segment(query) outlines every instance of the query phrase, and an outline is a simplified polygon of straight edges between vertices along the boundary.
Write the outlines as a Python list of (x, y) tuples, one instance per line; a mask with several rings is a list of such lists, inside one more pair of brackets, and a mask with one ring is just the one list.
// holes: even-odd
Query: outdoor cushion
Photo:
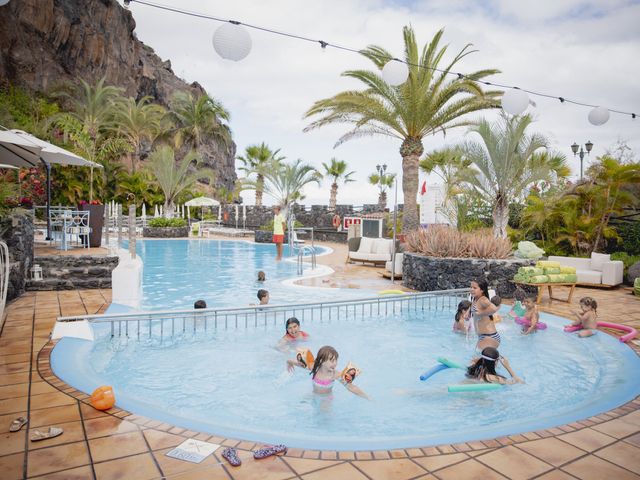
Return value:
[(549, 256), (549, 259), (557, 261), (563, 266), (568, 266), (573, 267), (579, 270), (591, 270), (591, 260), (587, 258), (568, 257), (556, 256)]
[(367, 261), (374, 261), (379, 262), (384, 261), (388, 261), (391, 257), (390, 253), (385, 254), (367, 253), (351, 252), (350, 259), (354, 260)]
[(594, 252), (593, 251), (591, 255), (590, 268), (591, 270), (595, 270), (601, 272), (603, 268), (604, 263), (610, 261), (610, 255), (606, 254), (602, 254)]
[(362, 237), (360, 243), (360, 245), (357, 251), (359, 253), (370, 253), (372, 252), (372, 248), (374, 244), (374, 239), (367, 237)]
[(592, 270), (582, 270), (578, 269), (576, 272), (578, 283), (582, 283), (601, 284), (602, 276), (601, 272)]
[(391, 254), (391, 247), (393, 241), (388, 239), (375, 239), (373, 247), (371, 253), (382, 254)]

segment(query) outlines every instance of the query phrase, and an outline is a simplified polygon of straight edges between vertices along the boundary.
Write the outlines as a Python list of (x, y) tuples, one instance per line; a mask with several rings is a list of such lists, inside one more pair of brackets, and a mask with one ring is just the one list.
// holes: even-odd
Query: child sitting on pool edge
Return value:
[[(507, 358), (500, 356), (498, 350), (492, 347), (487, 347), (482, 350), (481, 355), (468, 367), (466, 377), (479, 380), (488, 383), (509, 384), (524, 383), (514, 372), (511, 368)], [(503, 376), (496, 373), (496, 362), (500, 362), (508, 372), (512, 378), (508, 380)]]
[(314, 393), (323, 394), (327, 394), (331, 393), (335, 380), (339, 380), (349, 391), (368, 400), (370, 396), (352, 383), (356, 376), (357, 369), (350, 364), (351, 369), (347, 369), (347, 374), (344, 379), (340, 373), (336, 371), (337, 362), (339, 355), (337, 351), (331, 346), (323, 346), (319, 350), (312, 366), (308, 366), (296, 360), (287, 360), (287, 367), (290, 372), (294, 370), (295, 367), (306, 368), (310, 367)]

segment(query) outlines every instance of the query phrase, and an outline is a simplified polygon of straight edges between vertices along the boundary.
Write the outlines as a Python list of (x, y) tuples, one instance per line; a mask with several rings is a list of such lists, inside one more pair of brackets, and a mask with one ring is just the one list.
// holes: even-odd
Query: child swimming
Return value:
[(467, 333), (470, 327), (470, 316), (471, 302), (467, 300), (462, 300), (458, 305), (456, 313), (454, 319), (453, 327), (453, 331), (457, 333)]
[(523, 317), (526, 311), (525, 307), (524, 307), (523, 303), (526, 297), (526, 293), (521, 287), (517, 287), (514, 293), (514, 298), (515, 302), (508, 314), (514, 320), (519, 317)]
[[(363, 391), (352, 383), (355, 376), (355, 368), (346, 378), (342, 378), (341, 372), (336, 371), (339, 354), (332, 346), (324, 346), (319, 349), (310, 373), (312, 381), (314, 393), (321, 394), (327, 394), (331, 393), (335, 380), (339, 380), (349, 391), (368, 400), (369, 396)], [(308, 366), (298, 360), (290, 360), (287, 360), (287, 367), (290, 372), (293, 371), (296, 366), (302, 368), (308, 368)]]
[(264, 271), (259, 271), (257, 275), (257, 281), (262, 282), (266, 281), (266, 275)]
[(580, 312), (575, 311), (571, 312), (576, 316), (577, 320), (567, 326), (580, 326), (583, 328), (577, 333), (581, 337), (586, 337), (591, 336), (596, 333), (597, 321), (597, 308), (598, 306), (596, 300), (591, 297), (584, 297), (580, 299), (579, 303), (581, 310)]
[(305, 341), (309, 338), (309, 334), (301, 330), (300, 329), (300, 321), (295, 317), (291, 317), (286, 321), (285, 326), (286, 332), (280, 340), (277, 347), (280, 350), (286, 350), (288, 345), (298, 341)]
[(524, 301), (525, 313), (522, 317), (523, 323), (523, 329), (522, 334), (527, 335), (538, 330), (539, 324), (539, 313), (537, 307), (535, 303), (535, 299), (531, 297), (527, 297)]
[[(514, 372), (511, 368), (507, 358), (500, 356), (498, 350), (492, 347), (486, 347), (481, 351), (481, 356), (474, 361), (467, 369), (467, 377), (489, 383), (509, 384), (524, 383)], [(508, 379), (496, 372), (496, 362), (500, 362), (508, 372), (512, 378)]]

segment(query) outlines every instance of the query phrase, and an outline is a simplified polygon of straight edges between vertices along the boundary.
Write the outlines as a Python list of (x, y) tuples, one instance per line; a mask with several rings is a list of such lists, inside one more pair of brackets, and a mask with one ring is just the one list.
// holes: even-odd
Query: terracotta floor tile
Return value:
[(24, 456), (23, 452), (14, 454), (0, 457), (0, 472), (2, 472), (2, 476), (3, 480), (17, 480), (23, 478)]
[(126, 433), (138, 430), (138, 427), (133, 423), (121, 420), (115, 417), (107, 416), (100, 416), (102, 417), (86, 420), (84, 421), (87, 437), (90, 439), (110, 435), (115, 435), (121, 433)]
[(85, 403), (81, 402), (80, 406), (82, 417), (85, 421), (89, 419), (98, 418), (105, 418), (110, 416), (102, 411), (100, 411)]
[(622, 418), (625, 422), (634, 424), (640, 428), (640, 410), (637, 410), (623, 417)]
[(0, 364), (4, 365), (17, 362), (22, 362), (29, 361), (30, 357), (30, 353), (20, 353), (18, 354), (4, 355), (0, 355)]
[(156, 479), (161, 477), (160, 473), (151, 455), (147, 453), (118, 459), (94, 464), (97, 480), (115, 480), (132, 479), (139, 480)]
[(20, 431), (16, 432), (9, 432), (0, 434), (0, 456), (22, 452), (24, 451), (26, 428), (22, 427), (24, 428)]
[[(255, 479), (266, 480), (281, 480), (290, 478), (296, 476), (291, 469), (283, 460), (280, 456), (274, 456), (259, 460), (254, 460), (251, 452), (238, 451), (238, 454), (242, 461), (242, 465), (238, 468), (226, 465), (235, 480), (251, 480)], [(221, 455), (222, 449), (218, 449), (214, 454), (216, 456), (211, 459), (217, 459), (218, 462), (225, 462)]]
[(30, 362), (26, 361), (28, 362), (13, 363), (0, 365), (0, 375), (16, 373), (24, 372), (28, 372), (30, 370), (31, 366)]
[[(28, 447), (29, 450), (34, 450), (44, 448), (55, 445), (84, 441), (84, 434), (81, 422), (77, 421), (75, 422), (59, 423), (52, 425), (63, 429), (63, 434), (57, 437), (45, 441), (29, 442)], [(42, 426), (30, 429), (30, 434), (35, 430), (46, 431), (49, 426)]]
[(185, 438), (181, 436), (155, 430), (151, 429), (144, 430), (144, 434), (152, 450), (156, 450), (174, 447), (185, 441)]
[(585, 480), (601, 480), (605, 479), (610, 480), (637, 480), (638, 476), (630, 471), (621, 468), (611, 463), (592, 455), (575, 461), (575, 462), (561, 468), (563, 470), (580, 479)]
[(408, 459), (395, 459), (391, 460), (357, 461), (352, 462), (354, 466), (362, 471), (371, 478), (375, 480), (382, 480), (392, 478), (395, 480), (404, 480), (415, 477), (419, 475), (429, 473), (416, 464)]
[(636, 446), (636, 447), (640, 447), (640, 433), (639, 433), (625, 439), (624, 441)]
[(72, 405), (76, 403), (76, 399), (58, 391), (35, 395), (31, 395), (30, 409), (35, 410), (57, 406), (68, 405)]
[(464, 462), (448, 467), (437, 472), (437, 477), (441, 480), (459, 480), (463, 479), (492, 480), (501, 480), (506, 478), (480, 463), (474, 459), (471, 459)]
[(12, 421), (18, 417), (25, 417), (26, 419), (27, 414), (25, 409), (25, 411), (4, 415), (0, 415), (0, 433), (10, 433), (9, 429)]
[[(193, 471), (199, 471), (200, 468), (214, 467), (218, 466), (222, 470), (221, 464), (226, 461), (212, 454), (199, 464), (191, 463), (166, 456), (166, 452), (170, 452), (171, 448), (161, 450), (157, 450), (153, 452), (153, 456), (165, 475), (172, 478), (175, 474)], [(242, 460), (243, 464), (253, 456), (248, 452), (238, 452), (238, 456)], [(220, 451), (223, 449), (217, 449)]]
[(288, 464), (293, 471), (299, 475), (303, 475), (310, 472), (321, 469), (333, 466), (342, 462), (340, 461), (314, 460), (310, 459), (296, 458), (284, 457), (283, 461)]
[(54, 407), (37, 410), (32, 411), (30, 417), (30, 427), (32, 428), (47, 425), (52, 425), (60, 423), (65, 423), (73, 421), (80, 421), (79, 411), (77, 405), (66, 405), (64, 406)]
[(29, 381), (29, 372), (20, 372), (22, 373), (8, 374), (0, 376), (0, 385), (11, 385), (16, 384), (25, 383)]
[(622, 438), (638, 432), (640, 431), (640, 427), (633, 423), (629, 423), (626, 419), (620, 418), (597, 425), (592, 428), (615, 438)]
[(6, 415), (11, 414), (17, 412), (26, 411), (28, 401), (28, 397), (19, 397), (0, 400), (0, 415)]
[(567, 473), (560, 470), (554, 470), (541, 476), (536, 478), (536, 480), (575, 480), (575, 477)]
[(454, 454), (438, 455), (418, 458), (414, 458), (414, 461), (422, 466), (430, 472), (433, 472), (456, 463), (461, 462), (469, 458), (466, 454), (462, 453), (458, 453)]
[(83, 467), (72, 468), (74, 469), (65, 470), (55, 473), (46, 474), (43, 476), (33, 477), (29, 477), (45, 480), (93, 480), (93, 475), (92, 470), (90, 466), (81, 466)]
[(42, 381), (38, 382), (32, 382), (31, 387), (31, 395), (35, 395), (55, 392), (59, 391), (53, 387), (46, 382)]
[(531, 478), (553, 469), (550, 465), (519, 449), (514, 446), (508, 446), (477, 457), (475, 458), (478, 460), (509, 478), (516, 480)]
[(89, 456), (85, 442), (76, 442), (74, 443), (55, 446), (30, 451), (28, 454), (28, 476), (35, 476), (67, 469), (88, 464), (89, 462)]
[(517, 447), (542, 460), (555, 466), (559, 466), (575, 459), (585, 454), (586, 452), (571, 445), (555, 438), (547, 438), (518, 444)]
[(334, 480), (369, 480), (366, 476), (349, 463), (344, 463), (339, 465), (307, 474), (301, 477), (304, 480), (325, 480), (329, 479)]
[(640, 477), (640, 448), (634, 446), (623, 442), (619, 442), (599, 451), (595, 452), (596, 455), (612, 463), (637, 473)]
[(558, 438), (575, 446), (589, 452), (601, 448), (614, 442), (615, 439), (607, 435), (600, 433), (589, 428), (559, 436)]
[(221, 465), (213, 465), (215, 466), (201, 467), (192, 471), (185, 472), (177, 474), (171, 476), (170, 480), (229, 480), (229, 476)]
[(97, 438), (89, 440), (90, 451), (94, 462), (99, 462), (140, 453), (146, 453), (148, 449), (141, 432), (137, 431), (127, 433)]

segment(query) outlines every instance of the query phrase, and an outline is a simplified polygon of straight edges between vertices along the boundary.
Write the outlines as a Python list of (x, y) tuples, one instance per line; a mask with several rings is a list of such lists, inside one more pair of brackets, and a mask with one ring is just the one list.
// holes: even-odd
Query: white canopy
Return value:
[(0, 169), (17, 169), (20, 167), (13, 166), (15, 165), (1, 164), (0, 162)]
[(221, 205), (218, 201), (214, 199), (206, 197), (196, 197), (189, 201), (184, 204), (185, 206), (192, 207), (215, 206)]

